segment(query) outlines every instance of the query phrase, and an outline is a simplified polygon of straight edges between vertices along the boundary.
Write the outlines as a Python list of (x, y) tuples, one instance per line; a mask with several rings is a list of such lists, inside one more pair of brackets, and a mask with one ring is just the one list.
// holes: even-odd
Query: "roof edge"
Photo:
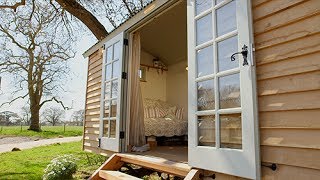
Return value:
[(153, 0), (139, 11), (139, 12), (132, 17), (126, 20), (122, 23), (116, 28), (111, 31), (105, 38), (97, 42), (82, 54), (84, 58), (87, 58), (101, 47), (103, 46), (105, 42), (106, 42), (110, 39), (115, 36), (122, 31), (125, 31), (146, 17), (152, 14), (162, 6), (172, 0)]

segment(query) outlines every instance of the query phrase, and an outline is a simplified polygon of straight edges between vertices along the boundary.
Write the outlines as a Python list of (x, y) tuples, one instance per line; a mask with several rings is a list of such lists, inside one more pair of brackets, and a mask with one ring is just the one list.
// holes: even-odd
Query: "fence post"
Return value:
[(64, 132), (65, 134), (65, 129), (66, 125), (64, 122)]

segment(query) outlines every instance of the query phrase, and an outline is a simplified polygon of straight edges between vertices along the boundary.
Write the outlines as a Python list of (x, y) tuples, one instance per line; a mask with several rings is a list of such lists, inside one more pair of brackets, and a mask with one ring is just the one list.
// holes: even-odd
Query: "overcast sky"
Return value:
[[(97, 40), (91, 35), (86, 35), (81, 38), (77, 44), (77, 49), (76, 47), (77, 52), (75, 58), (69, 61), (70, 66), (71, 70), (70, 76), (70, 80), (65, 83), (64, 87), (67, 92), (62, 92), (60, 96), (63, 101), (65, 105), (73, 109), (66, 111), (66, 119), (70, 118), (72, 113), (77, 110), (84, 109), (85, 103), (85, 94), (87, 74), (87, 59), (83, 58), (82, 53), (94, 44)], [(13, 86), (12, 83), (14, 83), (14, 79), (10, 77), (2, 76), (2, 80), (0, 94), (0, 104), (12, 98), (11, 94), (13, 90)], [(0, 108), (0, 112), (8, 110), (13, 112), (20, 113), (21, 109), (26, 103), (27, 99), (25, 100), (20, 100), (13, 103), (9, 106), (9, 105), (4, 106)], [(53, 102), (46, 105), (48, 106), (59, 106)], [(45, 106), (42, 110), (46, 108)]]

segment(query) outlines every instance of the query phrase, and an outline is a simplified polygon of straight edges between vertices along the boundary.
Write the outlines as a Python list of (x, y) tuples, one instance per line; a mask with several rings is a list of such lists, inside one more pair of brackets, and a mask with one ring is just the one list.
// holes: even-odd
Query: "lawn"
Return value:
[(64, 131), (64, 126), (43, 126), (41, 127), (42, 131), (40, 132), (30, 131), (28, 130), (29, 126), (22, 126), (22, 130), (21, 131), (21, 126), (1, 126), (0, 129), (0, 137), (1, 135), (18, 136), (29, 136), (43, 138), (52, 138), (59, 137), (59, 135), (64, 136), (62, 137), (78, 136), (82, 135), (83, 131), (83, 127), (81, 126), (65, 126), (65, 130)]
[(82, 144), (79, 140), (79, 142), (67, 143), (53, 145), (34, 148), (32, 149), (14, 152), (0, 154), (0, 179), (24, 179), (28, 180), (31, 179), (33, 180), (42, 179), (43, 172), (47, 165), (54, 158), (60, 155), (69, 154), (73, 154), (77, 159), (78, 171), (74, 177), (77, 179), (86, 179), (91, 174), (105, 161), (105, 157), (98, 155), (82, 151)]

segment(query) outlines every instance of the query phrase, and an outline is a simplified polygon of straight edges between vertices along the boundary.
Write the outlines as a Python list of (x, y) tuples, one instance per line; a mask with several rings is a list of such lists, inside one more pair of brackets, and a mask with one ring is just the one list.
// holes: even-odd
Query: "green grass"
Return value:
[(2, 135), (15, 136), (27, 136), (43, 138), (54, 138), (59, 136), (60, 134), (64, 137), (78, 136), (82, 135), (83, 130), (83, 126), (66, 126), (65, 129), (65, 133), (64, 131), (64, 127), (62, 126), (43, 126), (41, 127), (42, 131), (40, 132), (30, 131), (28, 130), (29, 126), (22, 126), (22, 132), (21, 130), (21, 126), (0, 126), (0, 136)]
[(77, 159), (78, 171), (74, 177), (77, 179), (85, 179), (91, 174), (105, 161), (105, 157), (98, 155), (82, 151), (82, 144), (79, 140), (79, 142), (68, 143), (64, 143), (60, 145), (53, 145), (34, 148), (32, 149), (14, 152), (11, 152), (0, 154), (0, 179), (14, 179), (33, 180), (42, 179), (43, 174), (44, 170), (51, 160), (56, 157), (60, 155), (67, 154), (73, 154)]

